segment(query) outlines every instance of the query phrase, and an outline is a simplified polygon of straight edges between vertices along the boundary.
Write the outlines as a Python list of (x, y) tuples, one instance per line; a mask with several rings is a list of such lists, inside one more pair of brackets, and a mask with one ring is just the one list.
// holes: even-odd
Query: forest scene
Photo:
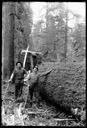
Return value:
[[(2, 100), (2, 104), (1, 108), (2, 114), (1, 116), (2, 126), (86, 126), (86, 20), (85, 12), (86, 10), (86, 2), (2, 2), (2, 88), (1, 96)], [(15, 98), (16, 92), (16, 87), (17, 83), (11, 81), (14, 73), (17, 74), (21, 73), (18, 69), (18, 71), (15, 70), (17, 66), (17, 62), (21, 62), (23, 67), (23, 71), (26, 71), (26, 75), (23, 76), (23, 84), (22, 91), (21, 96), (17, 102)], [(36, 71), (36, 74), (33, 79), (33, 72)], [(35, 78), (36, 81), (32, 82)], [(16, 79), (16, 74), (14, 78)], [(17, 84), (21, 86), (22, 84)], [(32, 85), (33, 91), (31, 88)], [(33, 98), (30, 96), (33, 95)]]

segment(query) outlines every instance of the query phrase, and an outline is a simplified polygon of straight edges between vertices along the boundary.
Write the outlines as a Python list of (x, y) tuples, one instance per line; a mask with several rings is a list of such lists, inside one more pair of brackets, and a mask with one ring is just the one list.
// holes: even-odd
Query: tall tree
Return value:
[(23, 62), (23, 55), (21, 55), (21, 50), (27, 47), (28, 43), (29, 44), (31, 49), (32, 45), (32, 41), (30, 41), (30, 37), (32, 25), (32, 12), (30, 8), (30, 2), (27, 7), (26, 4), (27, 3), (19, 2), (7, 2), (5, 3), (4, 1), (2, 9), (2, 21), (3, 19), (2, 26), (2, 39), (3, 37), (2, 44), (2, 50), (3, 48), (2, 55), (2, 59), (3, 67), (2, 65), (3, 75), (4, 79), (7, 75), (9, 77), (11, 74), (14, 68), (15, 63), (19, 60)]
[(3, 73), (3, 77), (9, 76), (11, 73), (14, 67), (14, 30), (15, 22), (14, 15), (10, 15), (15, 12), (15, 3), (13, 2), (7, 2), (5, 3), (4, 1), (2, 8), (2, 22), (3, 20), (2, 25), (2, 50), (3, 48), (2, 55), (3, 60), (2, 58), (2, 65), (3, 63), (2, 67)]
[(15, 32), (15, 41), (14, 39), (15, 43), (15, 63), (18, 59), (19, 60), (23, 61), (23, 55), (21, 55), (21, 51), (22, 49), (26, 49), (29, 43), (30, 49), (32, 46), (32, 42), (30, 41), (30, 37), (32, 25), (32, 14), (29, 3), (27, 7), (26, 4), (27, 3), (21, 2), (17, 2), (16, 5), (16, 14), (15, 21), (16, 19)]
[(85, 57), (85, 53), (86, 39), (86, 33), (84, 32), (86, 32), (85, 28), (85, 24), (80, 23), (79, 25), (78, 23), (76, 27), (75, 25), (75, 28), (72, 34), (73, 40), (72, 44), (74, 52), (76, 59), (77, 60), (82, 61)]
[[(64, 60), (68, 59), (68, 55), (67, 57), (68, 52), (68, 48), (69, 44), (68, 39), (70, 42), (70, 38), (72, 37), (69, 37), (71, 32), (70, 29), (71, 31), (71, 29), (68, 24), (69, 21), (74, 19), (75, 18), (79, 17), (78, 15), (73, 13), (70, 9), (67, 8), (63, 2), (51, 3), (47, 2), (46, 7), (44, 7), (44, 15), (42, 21), (40, 20), (36, 23), (33, 33), (35, 36), (34, 40), (34, 44), (38, 45), (36, 44), (39, 42), (40, 42), (39, 45), (39, 49), (40, 47), (45, 56), (45, 60), (47, 57), (47, 59), (52, 60), (55, 58), (55, 60), (63, 61), (65, 62)], [(72, 14), (72, 18), (69, 17), (69, 14)], [(34, 30), (38, 32), (35, 34)]]

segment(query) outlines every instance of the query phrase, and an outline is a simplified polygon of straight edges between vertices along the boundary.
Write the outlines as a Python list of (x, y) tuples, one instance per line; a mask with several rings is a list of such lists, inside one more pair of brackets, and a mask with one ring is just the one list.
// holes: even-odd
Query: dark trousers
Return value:
[[(32, 85), (30, 85), (29, 88), (29, 92), (26, 103), (25, 107), (27, 107), (27, 105), (33, 106), (32, 105), (32, 102), (34, 90), (34, 86)], [(28, 103), (29, 103), (30, 104), (28, 104)]]
[(34, 86), (30, 86), (29, 88), (30, 100), (32, 101), (34, 90)]
[(33, 97), (33, 96), (35, 89), (38, 84), (37, 81), (36, 83), (32, 83), (29, 87), (29, 94), (27, 98), (26, 105), (27, 106), (29, 102), (30, 107), (31, 106), (32, 106), (33, 101), (32, 103)]
[(37, 83), (32, 83), (29, 87), (29, 89), (30, 101), (32, 101), (35, 88), (37, 87), (38, 83), (36, 82)]
[(22, 95), (22, 93), (23, 83), (16, 83), (15, 86), (15, 99), (16, 99)]

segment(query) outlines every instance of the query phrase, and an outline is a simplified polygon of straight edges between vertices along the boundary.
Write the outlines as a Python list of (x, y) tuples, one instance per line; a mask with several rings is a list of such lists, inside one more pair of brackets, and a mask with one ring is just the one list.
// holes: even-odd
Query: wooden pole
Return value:
[(33, 69), (34, 65), (33, 59), (33, 55), (36, 55), (36, 53), (42, 55), (42, 53), (40, 52), (28, 51), (29, 49), (29, 44), (26, 50), (22, 50), (21, 53), (23, 53), (24, 51), (25, 55), (23, 65), (23, 69), (25, 66), (27, 55), (29, 53), (30, 53), (30, 57), (31, 67), (31, 71)]
[[(25, 55), (23, 65), (23, 69), (25, 66), (26, 60), (28, 52), (29, 46), (28, 44), (27, 50), (26, 48)], [(23, 51), (22, 50), (22, 52), (23, 52)]]

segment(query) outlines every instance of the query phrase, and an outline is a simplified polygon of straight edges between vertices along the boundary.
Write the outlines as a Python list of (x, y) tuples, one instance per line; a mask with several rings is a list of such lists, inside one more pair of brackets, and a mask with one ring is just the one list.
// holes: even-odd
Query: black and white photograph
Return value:
[(23, 1), (18, 2), (18, 1), (13, 2), (9, 1), (7, 2), (2, 2), (2, 51), (1, 68), (2, 72), (1, 79), (1, 125), (4, 126), (66, 126), (70, 127), (75, 126), (86, 126), (86, 2), (53, 2), (27, 1), (23, 2)]

